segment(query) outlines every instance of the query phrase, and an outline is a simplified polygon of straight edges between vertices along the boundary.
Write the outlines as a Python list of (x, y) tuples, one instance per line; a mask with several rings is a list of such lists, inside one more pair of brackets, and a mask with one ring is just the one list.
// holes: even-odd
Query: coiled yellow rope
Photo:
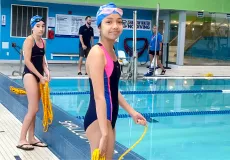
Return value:
[[(43, 131), (46, 132), (48, 131), (48, 126), (52, 123), (53, 119), (52, 102), (51, 104), (50, 97), (50, 91), (48, 82), (44, 83), (46, 84), (40, 84), (40, 88), (41, 98), (43, 106)], [(12, 86), (10, 86), (10, 91), (16, 94), (26, 94), (26, 91), (25, 90), (20, 88), (16, 88)]]
[(52, 105), (50, 98), (50, 91), (48, 82), (47, 82), (43, 85), (44, 84), (40, 84), (41, 99), (43, 104), (43, 128), (44, 132), (47, 132), (48, 130), (49, 125), (51, 124), (53, 120), (53, 116)]
[(101, 157), (100, 156), (100, 150), (99, 149), (95, 149), (92, 156), (92, 160), (105, 160), (105, 156)]
[[(147, 132), (148, 128), (146, 124), (145, 129), (142, 135), (139, 139), (139, 140), (134, 143), (136, 144), (134, 144), (126, 151), (120, 156), (118, 160), (122, 160), (122, 158), (126, 155), (135, 147), (136, 147), (137, 144), (141, 142)], [(100, 150), (99, 149), (95, 149), (93, 153), (92, 158), (91, 160), (105, 160), (105, 157), (100, 157)]]

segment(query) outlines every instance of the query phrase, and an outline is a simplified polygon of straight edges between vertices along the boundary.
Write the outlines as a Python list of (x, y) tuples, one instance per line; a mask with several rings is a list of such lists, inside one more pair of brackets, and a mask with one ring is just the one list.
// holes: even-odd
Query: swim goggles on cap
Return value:
[(98, 14), (98, 16), (103, 14), (106, 15), (111, 14), (115, 11), (116, 12), (121, 16), (123, 15), (123, 10), (119, 8), (102, 8), (101, 12)]
[(39, 22), (41, 21), (45, 22), (43, 18), (37, 18), (33, 21), (35, 22)]

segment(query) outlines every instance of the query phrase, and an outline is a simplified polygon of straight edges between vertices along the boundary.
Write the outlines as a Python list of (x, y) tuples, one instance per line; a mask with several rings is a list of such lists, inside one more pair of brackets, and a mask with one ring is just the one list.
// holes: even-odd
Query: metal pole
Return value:
[(159, 13), (160, 5), (158, 2), (157, 7), (156, 22), (156, 33), (155, 37), (156, 35), (155, 42), (155, 52), (153, 62), (154, 60), (153, 72), (153, 76), (155, 76), (156, 61), (157, 60), (156, 55), (156, 51), (158, 40), (158, 34), (159, 20)]
[[(23, 58), (23, 54), (21, 49), (19, 50), (16, 47), (18, 46), (13, 47), (15, 48), (15, 50), (19, 53), (20, 56), (20, 64), (19, 64), (20, 66), (19, 66), (19, 70), (18, 71), (16, 71), (15, 70), (12, 72), (12, 76), (15, 76), (15, 73), (16, 73), (20, 76), (22, 75), (22, 58)], [(19, 48), (19, 47), (18, 47)]]
[(20, 63), (19, 74), (21, 77), (22, 73), (22, 62), (23, 56), (23, 52), (24, 51), (20, 50)]
[(166, 43), (166, 65), (165, 69), (170, 69), (172, 68), (168, 67), (168, 63), (169, 53), (169, 43)]
[(134, 67), (133, 80), (136, 81), (137, 79), (137, 58), (136, 43), (136, 37), (137, 23), (137, 11), (134, 11), (133, 14), (133, 53)]
[(134, 80), (134, 58), (135, 46), (134, 48), (135, 44), (135, 41), (134, 43), (135, 39), (135, 30), (134, 32), (135, 24), (135, 18), (134, 20), (135, 14), (133, 10), (133, 45), (132, 43), (133, 48), (132, 55), (133, 53), (131, 61), (131, 74), (133, 82)]

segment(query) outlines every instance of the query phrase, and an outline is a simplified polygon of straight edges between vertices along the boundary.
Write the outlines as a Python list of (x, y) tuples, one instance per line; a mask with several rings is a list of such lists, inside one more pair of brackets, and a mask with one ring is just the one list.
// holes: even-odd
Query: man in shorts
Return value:
[(163, 66), (160, 60), (159, 59), (160, 55), (161, 57), (162, 51), (162, 35), (158, 32), (156, 35), (156, 31), (157, 29), (155, 24), (153, 27), (153, 33), (150, 40), (149, 51), (150, 64), (149, 71), (144, 75), (147, 76), (152, 76), (153, 73), (152, 62), (156, 52), (157, 65), (162, 69), (161, 74), (162, 75), (164, 75), (166, 71)]
[[(86, 22), (85, 25), (81, 26), (79, 30), (79, 37), (80, 41), (79, 46), (79, 56), (80, 56), (79, 60), (78, 71), (78, 75), (82, 75), (81, 69), (82, 63), (83, 58), (87, 58), (89, 52), (94, 43), (94, 32), (92, 27), (91, 26), (91, 21), (92, 21), (90, 16), (87, 16), (85, 19)], [(84, 74), (87, 75), (87, 73)]]

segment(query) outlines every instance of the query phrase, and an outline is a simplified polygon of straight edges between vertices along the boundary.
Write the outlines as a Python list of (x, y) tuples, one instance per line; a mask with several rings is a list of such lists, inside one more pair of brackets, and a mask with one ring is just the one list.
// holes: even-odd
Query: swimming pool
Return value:
[[(205, 115), (203, 113), (210, 113), (207, 111), (223, 111), (230, 110), (230, 94), (216, 93), (198, 93), (176, 94), (159, 94), (155, 95), (149, 94), (142, 95), (138, 94), (130, 95), (124, 95), (127, 101), (138, 111), (142, 113), (164, 113), (159, 116), (155, 117), (148, 116), (148, 131), (146, 136), (136, 148), (134, 148), (134, 152), (149, 160), (155, 159), (158, 160), (184, 159), (188, 160), (199, 159), (203, 160), (206, 159), (230, 159), (229, 151), (230, 151), (229, 135), (230, 127), (230, 121), (229, 123), (230, 114), (223, 114), (226, 112), (222, 112), (218, 115), (209, 114)], [(146, 90), (204, 90), (226, 90), (230, 89), (230, 80), (224, 80), (218, 79), (214, 80), (194, 79), (166, 80), (159, 79), (161, 80), (143, 80), (139, 81), (135, 84), (129, 81), (120, 81), (120, 89), (130, 91), (137, 90), (141, 91)], [(86, 94), (82, 95), (51, 95), (52, 102), (70, 114), (75, 117), (84, 116), (88, 106), (89, 96)], [(129, 148), (140, 136), (144, 129), (142, 126), (138, 126), (134, 124), (131, 118), (118, 118), (116, 129), (117, 130), (116, 141)], [(57, 91), (88, 91), (89, 87), (88, 80), (66, 79), (54, 79), (50, 84), (52, 92)], [(195, 111), (202, 111), (201, 115), (190, 115), (182, 116), (176, 113), (180, 112), (192, 113)], [(124, 110), (120, 108), (119, 115), (125, 114)], [(171, 112), (171, 116), (166, 116)]]
[[(154, 80), (151, 79), (147, 80), (139, 80), (135, 83), (129, 80), (120, 80), (119, 87), (120, 85), (120, 90), (149, 90), (147, 91), (156, 90), (202, 90), (207, 89), (211, 90), (216, 89), (230, 89), (230, 79), (213, 79), (209, 80), (205, 79), (158, 79)], [(88, 91), (89, 89), (89, 84), (88, 79), (52, 79), (51, 83), (50, 84), (52, 91)], [(15, 79), (16, 83), (22, 84), (22, 80), (20, 79)]]
[[(216, 160), (225, 160), (230, 158), (229, 152), (230, 150), (230, 145), (229, 134), (230, 128), (229, 115), (212, 115), (204, 116), (185, 116), (163, 117), (153, 118), (159, 122), (153, 123), (148, 124), (149, 128), (147, 133), (145, 137), (141, 142), (134, 150), (138, 154), (149, 160), (183, 160), (181, 159), (192, 160), (196, 159), (199, 160), (209, 159)], [(138, 126), (133, 124), (132, 119), (118, 119), (117, 128), (117, 141), (128, 147), (135, 143), (135, 142), (143, 132), (143, 127)]]

